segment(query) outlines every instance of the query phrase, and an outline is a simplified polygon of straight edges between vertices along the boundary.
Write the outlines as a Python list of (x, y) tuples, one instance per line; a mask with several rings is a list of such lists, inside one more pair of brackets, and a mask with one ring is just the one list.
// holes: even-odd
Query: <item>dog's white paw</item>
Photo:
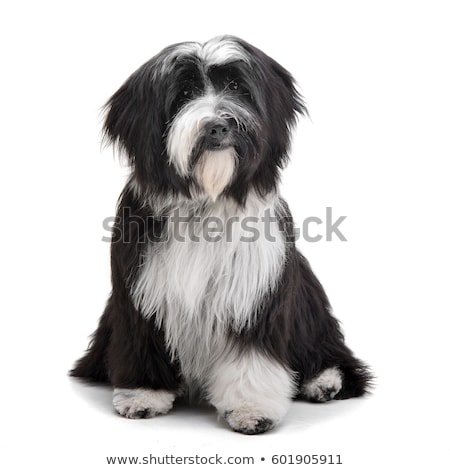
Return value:
[(135, 419), (150, 418), (160, 414), (165, 414), (172, 408), (176, 393), (165, 390), (158, 390), (139, 388), (135, 389), (115, 388), (113, 392), (113, 405), (116, 411), (121, 415), (125, 417)]
[(306, 399), (316, 402), (325, 402), (333, 399), (342, 388), (342, 375), (340, 371), (336, 366), (332, 368), (328, 368), (319, 373), (317, 376), (302, 385), (301, 393)]
[(234, 431), (250, 435), (263, 433), (273, 428), (277, 424), (279, 420), (274, 420), (266, 417), (260, 412), (253, 410), (249, 407), (245, 407), (223, 413), (223, 417)]
[(236, 348), (223, 355), (214, 365), (209, 378), (208, 389), (208, 399), (216, 408), (220, 416), (224, 418), (233, 430), (245, 434), (257, 434), (265, 432), (279, 424), (287, 412), (295, 392), (295, 375), (273, 359), (254, 350), (242, 352)]

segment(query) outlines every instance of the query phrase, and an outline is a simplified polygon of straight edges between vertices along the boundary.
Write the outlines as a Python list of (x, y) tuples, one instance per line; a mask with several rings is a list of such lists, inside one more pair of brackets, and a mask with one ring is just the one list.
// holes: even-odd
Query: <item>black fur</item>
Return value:
[[(145, 247), (164, 233), (165, 218), (148, 204), (150, 194), (161, 198), (189, 197), (196, 181), (179, 175), (173, 165), (169, 165), (166, 146), (167, 127), (185, 103), (204, 93), (206, 79), (218, 90), (225, 89), (258, 117), (258, 129), (232, 129), (232, 139), (239, 160), (235, 177), (223, 195), (243, 205), (251, 188), (263, 195), (275, 189), (279, 178), (279, 172), (287, 158), (291, 131), (297, 113), (306, 114), (306, 108), (290, 74), (272, 59), (256, 48), (241, 40), (233, 38), (251, 59), (251, 63), (232, 61), (205, 69), (196, 56), (171, 56), (177, 45), (166, 49), (138, 69), (111, 98), (106, 105), (105, 134), (107, 141), (117, 146), (129, 159), (132, 175), (119, 201), (111, 251), (112, 293), (86, 355), (76, 363), (70, 375), (91, 380), (111, 383), (114, 387), (127, 388), (144, 387), (177, 391), (184, 380), (177, 360), (171, 359), (164, 340), (164, 325), (158, 329), (153, 316), (145, 320), (133, 303), (130, 290), (137, 276)], [(336, 398), (342, 399), (365, 394), (371, 378), (368, 368), (356, 358), (345, 344), (338, 322), (333, 316), (325, 293), (306, 260), (295, 248), (292, 219), (287, 204), (277, 217), (286, 238), (287, 260), (277, 291), (268, 294), (257, 308), (257, 321), (238, 335), (230, 329), (229, 338), (243, 349), (256, 348), (299, 374), (298, 397), (302, 396), (301, 385), (327, 368), (338, 366), (343, 376), (343, 386)], [(193, 165), (207, 143), (201, 138), (191, 157)], [(170, 73), (162, 73), (163, 65), (170, 68)], [(173, 57), (171, 64), (163, 61), (169, 56)], [(241, 432), (262, 432), (257, 428)], [(260, 427), (267, 429), (265, 418)]]
[(257, 323), (243, 334), (240, 339), (242, 348), (255, 347), (268, 353), (300, 374), (300, 382), (298, 397), (302, 397), (301, 386), (303, 382), (313, 378), (323, 370), (338, 365), (343, 373), (343, 388), (334, 398), (339, 399), (361, 396), (366, 392), (371, 380), (371, 375), (366, 365), (356, 358), (346, 345), (337, 320), (332, 314), (332, 310), (325, 292), (306, 259), (295, 247), (294, 223), (286, 203), (284, 203), (283, 213), (278, 218), (288, 241), (288, 251), (287, 262), (277, 292), (261, 305)]

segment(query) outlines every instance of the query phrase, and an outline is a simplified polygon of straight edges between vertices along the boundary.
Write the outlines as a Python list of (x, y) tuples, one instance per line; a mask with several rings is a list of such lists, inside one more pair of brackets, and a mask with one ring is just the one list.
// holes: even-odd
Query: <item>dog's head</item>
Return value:
[(131, 164), (135, 181), (143, 192), (181, 193), (189, 197), (206, 194), (215, 199), (222, 194), (226, 194), (242, 202), (251, 187), (263, 194), (273, 189), (277, 182), (279, 170), (286, 158), (290, 140), (290, 130), (295, 121), (296, 112), (305, 113), (306, 109), (289, 73), (276, 62), (261, 51), (242, 40), (231, 36), (221, 36), (205, 43), (187, 42), (170, 46), (139, 68), (110, 99), (106, 105), (105, 135), (108, 141), (118, 146), (127, 156)]

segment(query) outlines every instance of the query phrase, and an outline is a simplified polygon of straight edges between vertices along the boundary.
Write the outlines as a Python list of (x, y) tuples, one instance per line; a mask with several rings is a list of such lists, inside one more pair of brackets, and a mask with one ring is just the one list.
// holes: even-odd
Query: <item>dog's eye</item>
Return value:
[(178, 95), (178, 102), (183, 103), (190, 100), (194, 98), (198, 92), (198, 88), (194, 86), (185, 85), (185, 87), (181, 89)]
[(227, 87), (229, 90), (236, 91), (240, 88), (240, 86), (237, 80), (232, 80), (228, 83)]

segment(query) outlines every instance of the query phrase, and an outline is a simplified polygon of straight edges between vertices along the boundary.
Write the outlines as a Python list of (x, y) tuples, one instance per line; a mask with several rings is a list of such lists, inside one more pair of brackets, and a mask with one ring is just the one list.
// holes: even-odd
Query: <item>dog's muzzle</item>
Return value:
[(210, 122), (205, 125), (205, 141), (206, 147), (210, 150), (218, 149), (222, 149), (228, 147), (232, 145), (232, 140), (231, 136), (233, 128), (235, 128), (236, 124), (234, 119), (227, 119), (219, 118)]

